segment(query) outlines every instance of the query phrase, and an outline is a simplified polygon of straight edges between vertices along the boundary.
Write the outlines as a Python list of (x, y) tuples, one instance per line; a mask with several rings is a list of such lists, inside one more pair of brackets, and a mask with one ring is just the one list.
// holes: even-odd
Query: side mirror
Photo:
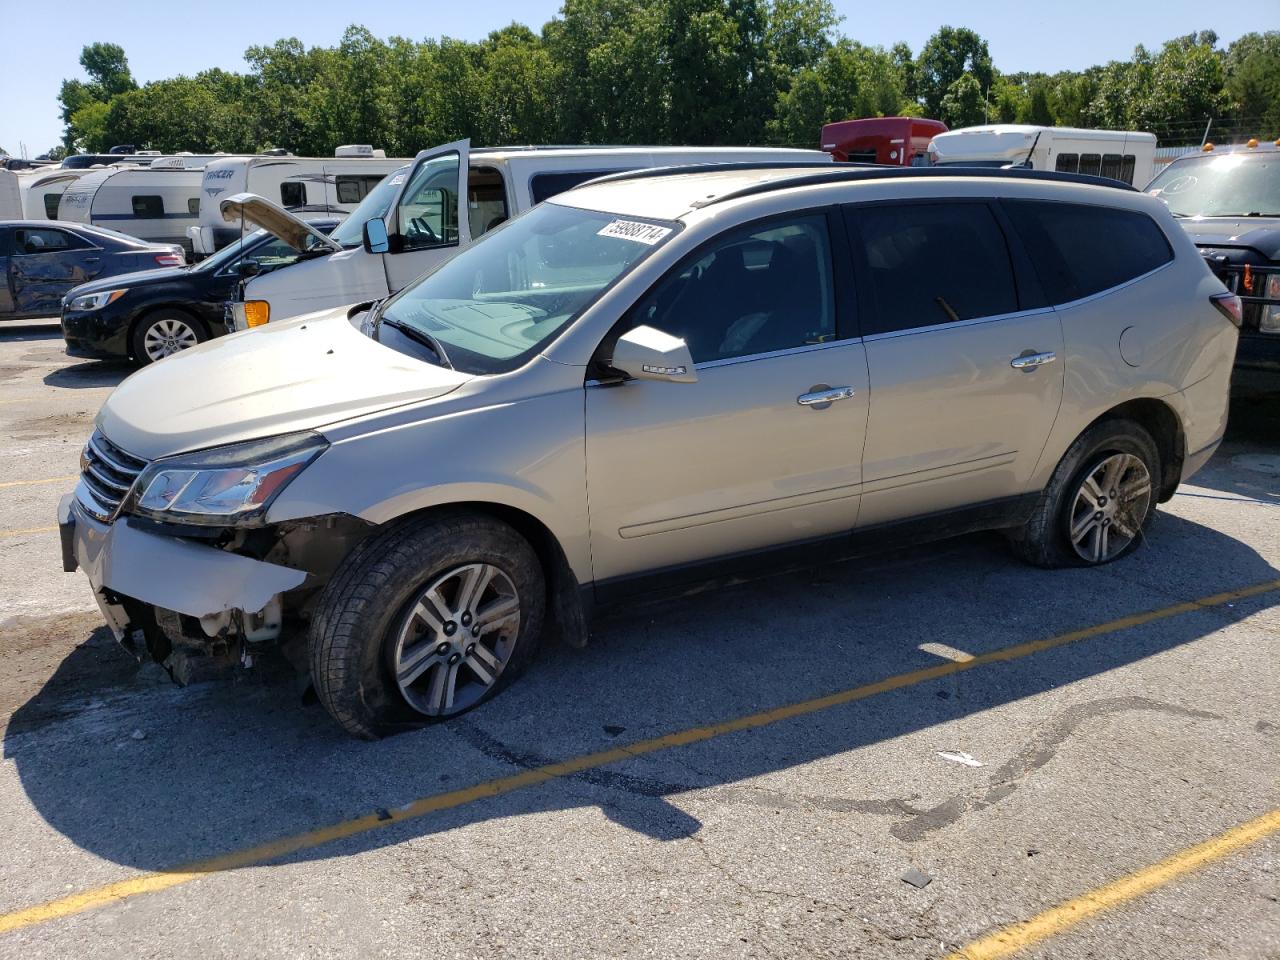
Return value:
[(261, 265), (257, 260), (251, 259), (244, 259), (239, 262), (237, 269), (240, 276), (246, 278), (257, 276), (261, 271)]
[(365, 222), (363, 226), (363, 248), (370, 253), (387, 253), (390, 245), (385, 222), (380, 218), (374, 218)]
[(615, 345), (611, 366), (633, 378), (682, 383), (697, 382), (697, 377), (689, 349), (683, 340), (649, 326), (639, 326), (622, 335)]

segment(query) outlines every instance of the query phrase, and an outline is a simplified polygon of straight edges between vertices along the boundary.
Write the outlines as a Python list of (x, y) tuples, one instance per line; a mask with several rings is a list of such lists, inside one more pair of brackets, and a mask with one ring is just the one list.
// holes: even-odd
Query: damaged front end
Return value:
[(80, 483), (58, 506), (65, 571), (84, 570), (107, 623), (124, 646), (140, 659), (160, 661), (180, 684), (208, 678), (251, 663), (263, 650), (277, 645), (295, 665), (306, 665), (297, 643), (290, 650), (289, 627), (306, 621), (313, 600), (345, 555), (372, 527), (356, 517), (337, 515), (269, 524), (265, 511), (284, 485), (328, 446), (316, 434), (301, 434), (146, 463), (115, 446), (96, 431), (83, 452)]

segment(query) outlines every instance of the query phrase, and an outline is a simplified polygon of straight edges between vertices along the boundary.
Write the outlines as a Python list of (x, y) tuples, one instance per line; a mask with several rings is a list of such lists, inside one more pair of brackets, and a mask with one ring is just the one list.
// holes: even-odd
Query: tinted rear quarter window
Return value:
[(848, 209), (870, 276), (876, 310), (866, 332), (887, 332), (1017, 312), (1018, 302), (1010, 257), (1004, 234), (987, 203), (940, 202), (913, 204), (880, 204)]
[(1173, 259), (1173, 251), (1159, 226), (1146, 214), (1106, 207), (1046, 201), (1004, 201), (1004, 206), (1031, 258), (1042, 285), (1051, 302), (1058, 304), (1072, 301), (1112, 288), (1149, 272)]
[(555, 195), (566, 191), (595, 178), (620, 172), (620, 169), (551, 172), (534, 174), (530, 179), (529, 186), (532, 202), (539, 203)]

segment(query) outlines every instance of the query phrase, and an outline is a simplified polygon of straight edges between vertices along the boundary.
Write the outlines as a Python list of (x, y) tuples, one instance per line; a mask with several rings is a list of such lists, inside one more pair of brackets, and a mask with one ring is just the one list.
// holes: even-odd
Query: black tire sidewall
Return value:
[[(1094, 566), (1116, 561), (1136, 548), (1155, 513), (1160, 472), (1158, 448), (1148, 432), (1135, 422), (1118, 420), (1099, 424), (1082, 436), (1071, 453), (1069, 465), (1064, 460), (1061, 482), (1055, 491), (1052, 524), (1055, 551), (1067, 563), (1079, 566)], [(1152, 489), (1145, 514), (1139, 526), (1138, 535), (1116, 556), (1095, 564), (1079, 556), (1070, 541), (1070, 516), (1079, 486), (1100, 461), (1115, 453), (1129, 453), (1142, 460), (1150, 476)]]
[[(322, 702), (348, 730), (359, 735), (380, 736), (458, 716), (491, 699), (521, 674), (537, 651), (545, 612), (545, 579), (536, 555), (525, 539), (507, 525), (485, 517), (450, 516), (387, 533), (359, 546), (323, 593), (313, 625), (312, 646), (313, 679)], [(425, 586), (448, 570), (477, 561), (493, 565), (509, 577), (521, 600), (521, 624), (514, 648), (504, 670), (486, 694), (470, 707), (440, 719), (419, 713), (403, 698), (393, 673), (394, 645), (411, 603)], [(327, 657), (341, 657), (344, 684), (326, 683)], [(376, 582), (376, 598), (362, 597), (361, 585)], [(337, 630), (339, 643), (327, 643), (321, 634)]]
[(209, 339), (209, 332), (203, 323), (196, 317), (186, 311), (175, 308), (161, 308), (144, 315), (136, 323), (130, 337), (130, 346), (134, 361), (140, 365), (149, 365), (156, 362), (147, 356), (145, 349), (145, 332), (158, 322), (167, 319), (178, 320), (188, 325), (196, 335), (197, 344), (205, 342)]

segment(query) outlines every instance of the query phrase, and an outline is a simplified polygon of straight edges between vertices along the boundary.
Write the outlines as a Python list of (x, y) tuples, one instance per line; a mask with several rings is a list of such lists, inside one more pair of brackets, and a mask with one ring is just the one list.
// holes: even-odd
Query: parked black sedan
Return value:
[(173, 267), (186, 261), (181, 246), (145, 242), (113, 231), (83, 224), (44, 220), (30, 221), (0, 221), (0, 320), (51, 317), (59, 315), (64, 296), (74, 287), (87, 281), (159, 267)]
[[(125, 358), (145, 365), (227, 332), (223, 319), (225, 302), (233, 298), (242, 276), (263, 273), (294, 262), (304, 255), (265, 231), (257, 231), (213, 254), (195, 266), (143, 272), (85, 284), (67, 293), (62, 307), (62, 327), (68, 355), (76, 357), (111, 359)], [(311, 221), (319, 229), (327, 233), (341, 221), (333, 219)]]

